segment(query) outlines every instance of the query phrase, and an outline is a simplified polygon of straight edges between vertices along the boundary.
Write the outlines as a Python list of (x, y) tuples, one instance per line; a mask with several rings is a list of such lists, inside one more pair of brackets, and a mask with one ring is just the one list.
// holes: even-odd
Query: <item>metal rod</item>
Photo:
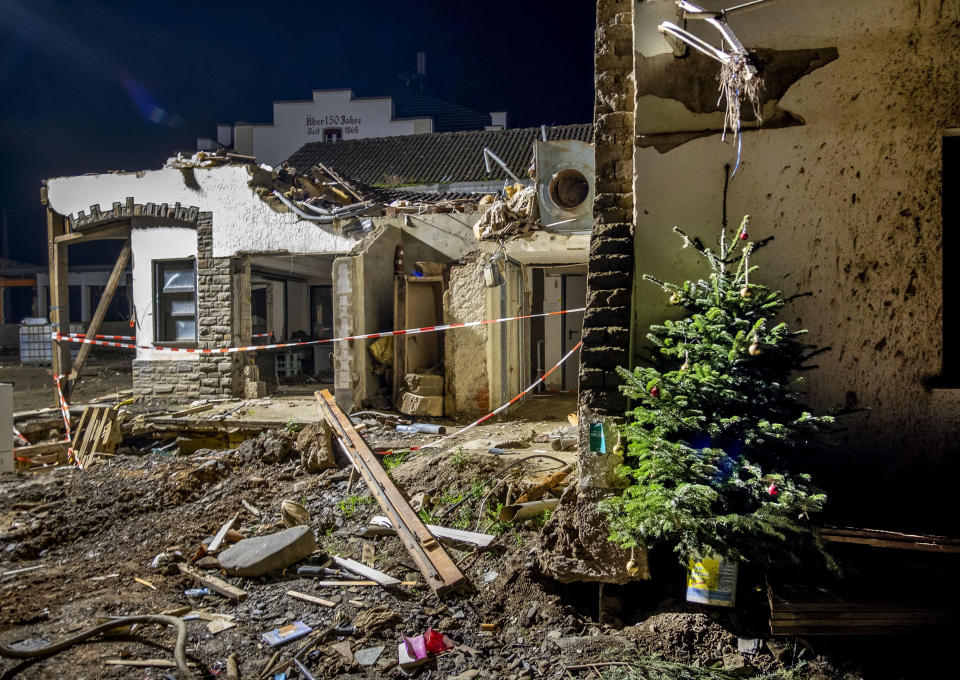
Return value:
[(517, 184), (522, 182), (510, 169), (503, 160), (498, 157), (494, 152), (487, 147), (484, 147), (483, 152), (486, 169), (488, 173), (492, 171), (490, 163), (490, 158), (497, 162)]

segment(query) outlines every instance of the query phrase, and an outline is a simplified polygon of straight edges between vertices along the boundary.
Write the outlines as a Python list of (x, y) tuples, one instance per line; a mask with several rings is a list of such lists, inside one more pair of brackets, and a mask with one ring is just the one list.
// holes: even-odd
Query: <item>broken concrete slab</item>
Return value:
[(405, 378), (408, 390), (418, 396), (443, 396), (444, 392), (444, 376), (431, 374), (412, 373), (406, 375)]
[(444, 415), (444, 400), (443, 396), (422, 396), (409, 392), (403, 394), (399, 408), (401, 412), (408, 415), (440, 417)]
[(298, 526), (270, 535), (245, 539), (233, 545), (219, 555), (220, 566), (230, 575), (256, 577), (284, 568), (306, 557), (316, 550), (316, 543), (312, 529), (308, 526)]

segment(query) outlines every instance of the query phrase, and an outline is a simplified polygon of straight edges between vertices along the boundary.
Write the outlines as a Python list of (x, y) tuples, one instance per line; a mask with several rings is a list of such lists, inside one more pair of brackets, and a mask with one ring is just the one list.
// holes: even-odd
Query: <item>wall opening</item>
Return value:
[(586, 177), (580, 171), (567, 168), (553, 175), (549, 187), (549, 195), (553, 203), (559, 208), (565, 210), (573, 210), (582, 205), (589, 195), (590, 186)]

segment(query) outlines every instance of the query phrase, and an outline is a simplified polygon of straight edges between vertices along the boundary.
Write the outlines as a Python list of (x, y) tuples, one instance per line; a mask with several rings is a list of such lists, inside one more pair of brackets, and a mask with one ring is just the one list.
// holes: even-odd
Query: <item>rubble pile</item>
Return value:
[(540, 228), (539, 222), (540, 218), (535, 186), (525, 187), (519, 183), (507, 188), (503, 199), (484, 198), (480, 203), (480, 207), (488, 206), (474, 226), (474, 234), (477, 240), (496, 239), (521, 235)]

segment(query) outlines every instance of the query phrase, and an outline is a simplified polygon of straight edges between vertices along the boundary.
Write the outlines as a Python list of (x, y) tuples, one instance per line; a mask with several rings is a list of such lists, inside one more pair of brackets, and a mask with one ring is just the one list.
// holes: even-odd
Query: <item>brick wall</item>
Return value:
[(626, 408), (626, 399), (618, 391), (620, 380), (614, 368), (630, 364), (630, 303), (633, 284), (633, 195), (634, 89), (632, 27), (633, 0), (598, 0), (595, 63), (595, 126), (596, 196), (594, 212), (595, 223), (590, 246), (587, 282), (587, 308), (584, 319), (580, 377), (580, 406), (585, 423), (595, 417), (622, 416)]
[[(224, 355), (200, 355), (188, 360), (134, 360), (133, 365), (133, 380), (135, 395), (174, 401), (186, 401), (206, 397), (236, 396), (240, 387), (238, 354)], [(244, 265), (241, 261), (230, 258), (213, 258), (212, 253), (212, 214), (208, 212), (199, 214), (197, 225), (197, 348), (202, 349), (225, 347), (233, 345), (235, 308), (232, 280)]]

